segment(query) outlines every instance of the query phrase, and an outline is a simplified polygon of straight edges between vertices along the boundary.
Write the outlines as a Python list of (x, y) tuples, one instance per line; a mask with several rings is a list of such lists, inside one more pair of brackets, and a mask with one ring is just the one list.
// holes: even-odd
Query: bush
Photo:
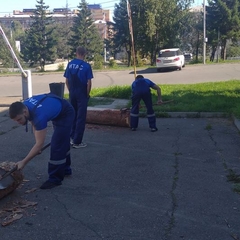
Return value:
[(140, 67), (144, 66), (144, 62), (139, 55), (138, 53), (136, 58), (137, 64), (136, 62), (137, 67)]
[(236, 46), (230, 46), (227, 50), (227, 57), (235, 57), (240, 56), (240, 47)]
[(110, 59), (109, 64), (109, 68), (117, 68), (118, 66), (115, 60), (114, 59)]
[(64, 63), (62, 63), (58, 64), (57, 72), (58, 71), (64, 71), (65, 67), (64, 68)]
[(0, 73), (8, 73), (9, 71), (9, 70), (5, 68), (1, 68), (0, 71)]
[(93, 59), (94, 63), (93, 68), (96, 69), (102, 69), (103, 67), (103, 61), (102, 63), (103, 60), (101, 55), (97, 55), (94, 57), (94, 61)]

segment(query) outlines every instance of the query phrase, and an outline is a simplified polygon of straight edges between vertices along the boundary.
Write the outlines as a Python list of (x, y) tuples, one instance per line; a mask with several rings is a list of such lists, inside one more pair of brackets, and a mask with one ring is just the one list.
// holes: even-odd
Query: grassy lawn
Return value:
[[(240, 119), (240, 80), (233, 80), (231, 81), (220, 82), (202, 83), (196, 84), (160, 85), (162, 91), (162, 95), (163, 101), (165, 101), (173, 99), (174, 101), (168, 104), (157, 106), (153, 106), (157, 114), (167, 112), (222, 112), (228, 114), (233, 114)], [(96, 105), (96, 101), (100, 101), (99, 104), (104, 104), (104, 100), (94, 99), (95, 97), (116, 98), (125, 99), (129, 99), (129, 108), (131, 105), (131, 90), (130, 86), (113, 86), (115, 87), (101, 88), (96, 88), (91, 90), (91, 96), (90, 105)], [(156, 91), (153, 90), (153, 104), (157, 101)], [(106, 104), (109, 104), (108, 100)]]

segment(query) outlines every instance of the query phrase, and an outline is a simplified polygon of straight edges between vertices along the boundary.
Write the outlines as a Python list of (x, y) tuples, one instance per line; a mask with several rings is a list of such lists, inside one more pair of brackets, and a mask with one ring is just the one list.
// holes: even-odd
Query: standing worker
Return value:
[(51, 140), (51, 144), (50, 159), (48, 165), (48, 171), (49, 177), (47, 181), (42, 184), (41, 189), (49, 189), (61, 185), (65, 175), (71, 175), (72, 173), (71, 167), (70, 144), (70, 134), (72, 125), (74, 118), (74, 109), (68, 101), (52, 94), (40, 94), (27, 99), (23, 102), (15, 102), (10, 105), (9, 110), (9, 117), (21, 125), (26, 125), (26, 132), (28, 129), (28, 120), (32, 124), (35, 140), (35, 144), (24, 159), (16, 163), (19, 170), (23, 169), (28, 162), (41, 152), (46, 137), (47, 129), (47, 123), (52, 120), (54, 131)]
[(93, 76), (91, 65), (84, 61), (86, 54), (86, 50), (82, 47), (78, 47), (76, 50), (76, 58), (69, 62), (64, 74), (64, 76), (66, 79), (66, 85), (69, 91), (69, 98), (70, 102), (75, 110), (76, 113), (71, 133), (71, 144), (73, 148), (80, 148), (88, 146), (82, 142), (85, 129), (87, 111), (88, 101), (89, 100), (92, 83), (91, 78), (92, 80)]
[(157, 91), (158, 99), (157, 103), (160, 104), (162, 103), (161, 90), (159, 86), (158, 86), (150, 80), (145, 78), (141, 75), (138, 75), (135, 80), (132, 84), (132, 106), (130, 114), (130, 122), (131, 130), (134, 131), (137, 129), (139, 120), (139, 105), (141, 100), (143, 100), (147, 109), (147, 114), (149, 126), (151, 130), (151, 132), (155, 132), (158, 130), (156, 126), (156, 119), (152, 104), (152, 101), (151, 88), (156, 90)]

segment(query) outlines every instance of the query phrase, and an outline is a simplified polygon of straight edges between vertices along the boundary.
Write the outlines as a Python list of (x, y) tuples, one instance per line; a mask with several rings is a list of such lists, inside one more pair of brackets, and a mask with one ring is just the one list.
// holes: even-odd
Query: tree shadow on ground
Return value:
[[(157, 68), (145, 68), (147, 69), (136, 70), (137, 74), (160, 74), (160, 72), (157, 72)], [(170, 69), (166, 69), (165, 71), (165, 69), (161, 72), (170, 72), (175, 71), (177, 70)], [(134, 74), (134, 71), (132, 71), (128, 74)]]

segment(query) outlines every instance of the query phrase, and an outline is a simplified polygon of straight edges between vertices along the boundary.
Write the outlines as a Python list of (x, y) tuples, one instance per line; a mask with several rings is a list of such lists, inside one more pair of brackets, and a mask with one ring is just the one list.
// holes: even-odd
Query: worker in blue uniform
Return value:
[(162, 89), (150, 80), (146, 78), (145, 79), (142, 75), (138, 75), (135, 80), (132, 84), (131, 89), (132, 87), (132, 106), (130, 114), (130, 126), (132, 131), (136, 131), (137, 127), (138, 127), (139, 117), (139, 106), (141, 99), (144, 102), (147, 109), (147, 114), (149, 126), (152, 132), (156, 132), (158, 130), (156, 126), (156, 119), (155, 114), (153, 108), (151, 90), (151, 88), (157, 91), (158, 99), (157, 103), (160, 104), (162, 103), (161, 90)]
[(47, 132), (47, 125), (49, 121), (52, 121), (54, 130), (51, 141), (50, 159), (48, 163), (48, 180), (42, 184), (41, 189), (49, 189), (61, 185), (65, 175), (71, 175), (72, 173), (71, 167), (70, 144), (70, 133), (75, 113), (73, 108), (68, 101), (50, 93), (51, 94), (44, 94), (33, 96), (22, 102), (15, 102), (10, 105), (9, 110), (9, 117), (21, 125), (26, 125), (26, 132), (28, 127), (28, 120), (32, 125), (33, 131), (35, 138), (35, 144), (24, 159), (16, 163), (19, 170), (23, 169), (28, 162), (41, 152), (41, 150), (44, 144)]
[(82, 148), (88, 146), (82, 141), (85, 129), (86, 122), (87, 110), (88, 102), (92, 85), (92, 81), (91, 80), (93, 77), (92, 69), (90, 64), (84, 61), (86, 54), (86, 49), (82, 47), (78, 47), (76, 50), (76, 58), (69, 62), (65, 71), (64, 76), (66, 79), (66, 85), (69, 91), (69, 100), (74, 108), (76, 113), (71, 133), (71, 144), (73, 148)]

